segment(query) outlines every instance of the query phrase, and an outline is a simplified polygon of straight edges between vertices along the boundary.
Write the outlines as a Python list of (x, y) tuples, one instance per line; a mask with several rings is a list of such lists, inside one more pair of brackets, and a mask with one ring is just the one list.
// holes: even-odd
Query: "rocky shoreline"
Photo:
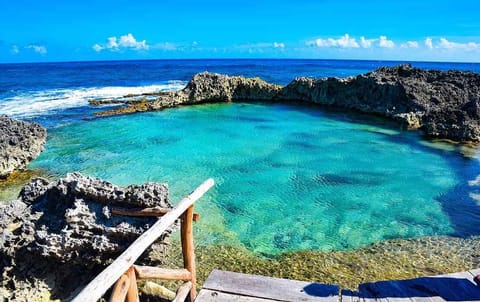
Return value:
[[(107, 265), (127, 248), (135, 239), (156, 222), (157, 217), (133, 217), (116, 213), (114, 209), (128, 210), (149, 207), (168, 209), (172, 207), (168, 199), (168, 188), (165, 184), (151, 183), (121, 187), (102, 180), (85, 176), (73, 172), (62, 179), (53, 182), (40, 178), (34, 179), (22, 189), (18, 200), (0, 206), (0, 265), (3, 271), (0, 287), (0, 298), (27, 301), (31, 298), (47, 295), (51, 298), (66, 299), (87, 283)], [(178, 227), (175, 223), (153, 246), (155, 258), (144, 257), (143, 261), (157, 264), (163, 259), (168, 246), (166, 239), (171, 232)]]
[[(239, 76), (229, 76), (206, 72), (197, 74), (193, 77), (184, 89), (176, 92), (160, 93), (152, 100), (142, 99), (142, 95), (137, 95), (141, 100), (124, 100), (124, 105), (114, 109), (97, 113), (97, 115), (102, 116), (159, 110), (184, 105), (225, 102), (246, 101), (309, 103), (379, 115), (397, 121), (402, 125), (410, 129), (418, 129), (423, 131), (427, 137), (446, 139), (461, 142), (480, 142), (480, 74), (462, 71), (452, 71), (424, 70), (407, 64), (393, 67), (383, 67), (371, 72), (353, 77), (313, 79), (309, 78), (297, 78), (284, 87), (268, 83), (258, 78), (246, 78)], [(120, 103), (121, 98), (102, 103)], [(100, 103), (91, 101), (92, 106)]]
[(39, 156), (39, 155), (43, 150), (46, 140), (47, 134), (46, 129), (35, 123), (31, 123), (23, 121), (19, 121), (5, 116), (0, 116), (0, 179), (3, 179), (9, 176), (13, 171), (25, 169), (29, 162)]

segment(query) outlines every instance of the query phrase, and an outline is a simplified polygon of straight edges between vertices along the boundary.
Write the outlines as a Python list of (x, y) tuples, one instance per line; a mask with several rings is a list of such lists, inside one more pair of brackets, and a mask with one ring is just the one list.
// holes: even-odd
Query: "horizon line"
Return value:
[(0, 62), (0, 65), (30, 64), (44, 64), (67, 63), (91, 63), (114, 62), (136, 62), (159, 61), (204, 61), (208, 60), (215, 61), (222, 61), (243, 60), (245, 61), (250, 60), (267, 61), (265, 60), (286, 61), (349, 61), (372, 62), (387, 62), (410, 63), (434, 63), (457, 64), (480, 64), (480, 61), (476, 62), (466, 61), (448, 61), (410, 60), (376, 59), (333, 59), (311, 58), (160, 58), (158, 59), (126, 59), (120, 60), (116, 59), (108, 60), (77, 60), (55, 61), (50, 61), (40, 62), (36, 61), (14, 62)]

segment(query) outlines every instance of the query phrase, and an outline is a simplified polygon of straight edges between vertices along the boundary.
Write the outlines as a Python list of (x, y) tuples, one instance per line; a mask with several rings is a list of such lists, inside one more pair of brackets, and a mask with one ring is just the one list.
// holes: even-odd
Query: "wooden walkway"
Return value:
[(318, 302), (371, 302), (375, 301), (388, 302), (402, 302), (419, 301), (423, 302), (456, 301), (480, 301), (480, 286), (473, 278), (480, 274), (480, 269), (465, 272), (404, 280), (383, 281), (360, 284), (358, 291), (340, 290), (339, 286), (268, 277), (215, 270), (208, 277), (195, 301), (200, 302), (224, 302), (228, 301), (241, 302), (295, 301)]
[(213, 270), (204, 284), (195, 302), (222, 302), (226, 301), (245, 302), (287, 301), (326, 302), (339, 302), (339, 287), (335, 285), (331, 285), (276, 278), (215, 270)]

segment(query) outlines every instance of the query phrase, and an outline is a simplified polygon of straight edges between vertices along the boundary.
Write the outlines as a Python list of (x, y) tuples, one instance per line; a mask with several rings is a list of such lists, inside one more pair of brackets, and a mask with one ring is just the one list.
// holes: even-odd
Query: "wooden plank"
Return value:
[(123, 274), (118, 280), (113, 288), (112, 293), (110, 297), (109, 302), (121, 302), (125, 301), (130, 284), (130, 281), (127, 275)]
[[(150, 208), (138, 208), (128, 209), (124, 208), (112, 207), (111, 209), (111, 213), (115, 215), (127, 216), (138, 217), (159, 217), (163, 216), (170, 211), (171, 211), (171, 208), (152, 207)], [(194, 213), (193, 216), (193, 221), (197, 222), (200, 218), (200, 214), (198, 213)]]
[[(369, 292), (373, 293), (377, 293), (377, 295), (371, 295), (375, 297), (371, 297), (370, 295), (362, 295), (362, 291), (360, 294), (363, 298), (365, 302), (371, 301), (382, 302), (408, 302), (412, 301), (409, 296), (405, 297), (398, 297), (392, 294), (399, 290), (394, 282), (386, 281), (385, 283), (381, 282), (369, 283)], [(390, 291), (393, 293), (388, 295), (383, 294)]]
[(441, 297), (413, 297), (412, 296), (411, 301), (416, 302), (444, 302), (448, 300), (445, 300)]
[(151, 279), (172, 280), (176, 280), (191, 281), (192, 275), (188, 270), (184, 269), (173, 269), (154, 267), (146, 266), (142, 266), (134, 265), (135, 269), (136, 275), (138, 279)]
[(238, 295), (205, 289), (202, 289), (196, 298), (195, 302), (269, 302), (273, 301), (261, 298), (245, 296)]
[(191, 276), (191, 280), (192, 286), (190, 292), (190, 301), (194, 302), (196, 295), (196, 269), (194, 248), (193, 235), (193, 215), (194, 207), (192, 204), (184, 213), (181, 218), (181, 238), (182, 252), (184, 264), (184, 268), (190, 272)]
[(341, 302), (360, 302), (359, 293), (355, 291), (342, 289), (344, 290), (341, 290)]
[(473, 282), (478, 285), (480, 285), (480, 278), (477, 278), (477, 281), (476, 278), (476, 277), (480, 275), (480, 269), (473, 269), (468, 272), (473, 276)]
[(432, 301), (437, 301), (438, 297), (430, 296), (425, 296), (425, 293), (419, 289), (421, 291), (417, 291), (415, 287), (411, 290), (404, 282), (411, 280), (395, 280), (393, 281), (381, 281), (377, 282), (360, 284), (359, 287), (359, 293), (360, 297), (364, 299), (364, 301), (400, 302), (413, 301), (413, 297), (424, 296), (425, 299), (432, 299)]
[(465, 301), (480, 300), (480, 287), (474, 282), (472, 273), (468, 272), (461, 272), (451, 274), (425, 277), (405, 280), (383, 281), (372, 283), (364, 283), (359, 286), (360, 297), (364, 298), (383, 299), (390, 302), (405, 301), (420, 301), (424, 302), (429, 301), (433, 302), (454, 300), (457, 301)]
[(214, 185), (214, 179), (208, 179), (189, 195), (182, 200), (174, 209), (158, 220), (155, 224), (132, 243), (119, 257), (84, 288), (72, 301), (79, 302), (96, 301), (101, 298), (105, 291), (113, 285), (116, 281), (141, 255), (168, 227), (172, 224), (197, 200)]
[(171, 301), (174, 302), (184, 302), (186, 299), (188, 295), (189, 297), (192, 287), (192, 283), (193, 282), (189, 281), (181, 285), (177, 291), (176, 294), (175, 298)]
[(115, 215), (129, 216), (138, 217), (159, 217), (164, 215), (172, 210), (173, 209), (167, 208), (156, 207), (148, 208), (141, 208), (129, 209), (113, 207), (111, 209), (111, 213)]
[(335, 285), (331, 285), (292, 280), (245, 274), (215, 270), (213, 270), (202, 287), (205, 289), (226, 293), (280, 301), (325, 301), (339, 302), (339, 287)]
[(429, 279), (431, 284), (433, 288), (439, 292), (441, 297), (448, 301), (449, 300), (467, 300), (471, 301), (476, 300), (480, 300), (480, 288), (475, 281), (472, 273), (474, 270), (471, 272), (460, 272), (454, 273), (429, 277), (425, 277)]

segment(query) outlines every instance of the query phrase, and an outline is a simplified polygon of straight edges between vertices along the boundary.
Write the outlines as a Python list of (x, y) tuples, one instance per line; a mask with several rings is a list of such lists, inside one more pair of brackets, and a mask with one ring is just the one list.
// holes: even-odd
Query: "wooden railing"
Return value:
[[(109, 288), (114, 285), (110, 299), (111, 302), (124, 301), (132, 302), (139, 301), (137, 284), (137, 280), (144, 279), (184, 280), (184, 282), (177, 291), (174, 301), (178, 302), (187, 300), (193, 302), (196, 296), (196, 281), (195, 258), (193, 240), (193, 204), (197, 200), (214, 185), (214, 179), (208, 179), (189, 195), (182, 200), (176, 207), (166, 213), (151, 227), (138, 238), (110, 265), (106, 268), (79, 293), (72, 301), (77, 302), (86, 302), (90, 301), (94, 302), (100, 299)], [(146, 249), (166, 231), (168, 227), (174, 223), (178, 218), (181, 218), (181, 240), (184, 265), (184, 269), (168, 269), (164, 268), (140, 266), (134, 265), (135, 262)]]

